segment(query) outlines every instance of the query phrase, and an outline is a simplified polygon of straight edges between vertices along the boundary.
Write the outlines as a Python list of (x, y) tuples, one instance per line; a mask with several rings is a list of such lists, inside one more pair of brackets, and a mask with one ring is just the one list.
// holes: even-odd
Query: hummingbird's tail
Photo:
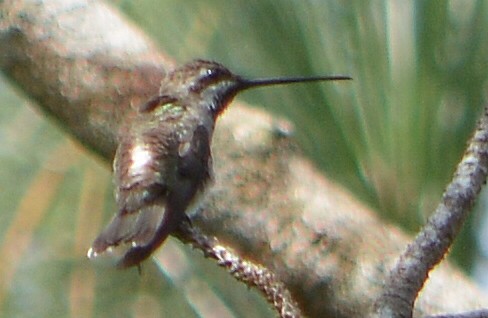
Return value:
[(115, 261), (117, 267), (122, 268), (133, 266), (138, 264), (150, 256), (153, 251), (159, 247), (174, 229), (177, 223), (175, 220), (171, 220), (171, 213), (166, 213), (165, 207), (158, 204), (151, 204), (134, 213), (120, 213), (115, 216), (109, 224), (95, 240), (88, 252), (87, 256), (91, 259), (95, 259), (102, 255), (107, 256), (111, 259), (111, 262)]

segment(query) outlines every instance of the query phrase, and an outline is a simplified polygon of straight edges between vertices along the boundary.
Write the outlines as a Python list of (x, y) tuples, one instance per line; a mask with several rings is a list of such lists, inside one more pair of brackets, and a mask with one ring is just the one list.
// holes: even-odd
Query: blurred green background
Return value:
[[(263, 89), (244, 93), (240, 98), (293, 121), (296, 139), (304, 151), (328, 176), (344, 186), (388, 220), (414, 233), (435, 207), (460, 158), (488, 93), (488, 1), (331, 1), (209, 0), (205, 1), (175, 0), (111, 1), (181, 64), (196, 57), (217, 60), (235, 72), (250, 77), (293, 75), (346, 74), (354, 78), (353, 82), (301, 85)], [(216, 313), (221, 317), (268, 317), (274, 315), (256, 293), (237, 283), (198, 254), (171, 239), (164, 247), (162, 265), (146, 265), (141, 280), (136, 271), (120, 272), (92, 265), (84, 257), (87, 247), (114, 210), (109, 166), (92, 157), (74, 144), (8, 83), (0, 81), (0, 161), (2, 165), (0, 181), (0, 316), (31, 317), (70, 316), (125, 317), (134, 316), (209, 317)], [(476, 222), (471, 218), (453, 250), (454, 261), (469, 272), (476, 252), (473, 238)]]

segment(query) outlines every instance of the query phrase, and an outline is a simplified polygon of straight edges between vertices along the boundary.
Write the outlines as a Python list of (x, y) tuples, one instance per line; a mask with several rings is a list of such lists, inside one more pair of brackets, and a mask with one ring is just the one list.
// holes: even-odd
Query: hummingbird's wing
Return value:
[(204, 125), (199, 125), (188, 140), (180, 140), (178, 151), (175, 177), (164, 195), (165, 206), (162, 210), (158, 202), (161, 197), (157, 198), (146, 206), (142, 207), (135, 229), (137, 234), (132, 237), (132, 245), (117, 265), (122, 268), (136, 265), (151, 255), (153, 251), (161, 245), (170, 233), (174, 231), (185, 216), (185, 212), (195, 205), (204, 191), (205, 185), (211, 178), (212, 170), (211, 152), (210, 148), (211, 134)]
[[(115, 194), (118, 210), (108, 225), (94, 241), (88, 255), (91, 258), (97, 256), (107, 250), (111, 250), (120, 245), (115, 254), (123, 252), (132, 246), (147, 245), (154, 235), (166, 214), (166, 201), (170, 182), (175, 179), (176, 155), (176, 141), (169, 135), (173, 133), (170, 129), (158, 130), (158, 122), (149, 122), (143, 127), (139, 127), (138, 122), (132, 122), (129, 126), (123, 127), (119, 137), (119, 144), (115, 155), (113, 167), (114, 171)], [(142, 121), (142, 117), (133, 119)]]
[(165, 132), (159, 131), (155, 135), (149, 129), (142, 136), (121, 140), (114, 163), (115, 180), (118, 185), (116, 192), (116, 199), (120, 211), (115, 215), (110, 223), (97, 238), (94, 242), (89, 252), (90, 258), (118, 246), (125, 246), (123, 258), (118, 262), (118, 267), (126, 267), (138, 264), (152, 253), (167, 237), (174, 230), (185, 215), (185, 211), (191, 203), (210, 175), (210, 143), (211, 133), (203, 126), (198, 126), (193, 133), (174, 142), (167, 142), (177, 140), (169, 136), (164, 136)]

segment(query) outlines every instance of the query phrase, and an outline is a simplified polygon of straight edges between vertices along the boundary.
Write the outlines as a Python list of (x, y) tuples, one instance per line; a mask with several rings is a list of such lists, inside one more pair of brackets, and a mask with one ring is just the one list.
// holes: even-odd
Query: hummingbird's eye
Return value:
[(205, 76), (202, 79), (202, 80), (210, 82), (214, 80), (218, 79), (224, 75), (224, 73), (219, 69), (207, 69), (206, 72)]
[(230, 76), (230, 72), (217, 68), (210, 68), (203, 71), (197, 81), (191, 85), (190, 90), (194, 92), (199, 92), (203, 89), (223, 79), (228, 76)]

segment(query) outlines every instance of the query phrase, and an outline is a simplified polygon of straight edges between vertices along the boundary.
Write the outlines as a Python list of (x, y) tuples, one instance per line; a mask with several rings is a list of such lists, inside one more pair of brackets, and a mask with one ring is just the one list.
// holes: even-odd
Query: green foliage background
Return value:
[[(406, 230), (415, 232), (434, 208), (460, 157), (486, 100), (488, 63), (488, 1), (305, 1), (209, 0), (205, 1), (175, 0), (112, 1), (180, 63), (199, 57), (217, 60), (237, 73), (253, 77), (281, 75), (349, 74), (355, 81), (256, 90), (238, 97), (294, 121), (296, 137), (304, 152), (329, 176), (346, 187), (388, 220), (402, 225)], [(92, 315), (99, 317), (164, 315), (174, 317), (206, 316), (210, 312), (218, 312), (221, 317), (267, 317), (273, 314), (254, 292), (233, 281), (198, 254), (172, 240), (161, 250), (164, 260), (161, 267), (154, 264), (145, 266), (142, 278), (135, 271), (119, 272), (89, 263), (83, 255), (98, 231), (114, 211), (109, 168), (73, 145), (60, 130), (31, 107), (21, 94), (5, 82), (0, 82), (0, 161), (3, 167), (0, 172), (0, 316), (33, 317)], [(473, 256), (472, 220), (455, 249), (456, 261), (468, 270)]]

